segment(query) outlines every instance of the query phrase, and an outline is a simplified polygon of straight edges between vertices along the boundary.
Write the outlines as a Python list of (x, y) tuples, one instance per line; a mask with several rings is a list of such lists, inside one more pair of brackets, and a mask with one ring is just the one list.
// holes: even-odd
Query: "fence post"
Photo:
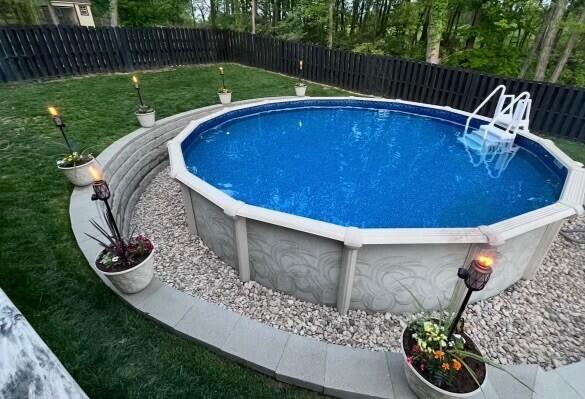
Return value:
[(133, 66), (130, 49), (128, 37), (126, 28), (115, 27), (115, 29), (119, 54), (121, 54), (123, 63), (126, 71), (133, 71)]
[(469, 83), (466, 88), (464, 93), (465, 97), (465, 101), (463, 110), (470, 112), (474, 110), (472, 108), (473, 104), (473, 96), (470, 94), (476, 92), (480, 74), (465, 71), (471, 75)]

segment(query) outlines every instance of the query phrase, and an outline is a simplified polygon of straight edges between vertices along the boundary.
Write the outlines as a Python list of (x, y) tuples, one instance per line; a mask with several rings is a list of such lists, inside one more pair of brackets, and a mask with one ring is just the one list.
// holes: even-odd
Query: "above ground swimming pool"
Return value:
[(319, 105), (304, 102), (247, 109), (246, 113), (198, 130), (183, 146), (185, 162), (190, 172), (236, 199), (257, 206), (346, 226), (367, 228), (418, 227), (471, 227), (490, 224), (551, 204), (558, 200), (567, 170), (560, 165), (548, 165), (529, 149), (521, 146), (503, 172), (495, 175), (496, 161), (476, 164), (456, 138), (463, 133), (464, 126), (458, 118), (447, 119), (449, 115), (433, 115), (419, 107), (394, 103), (370, 104), (355, 102), (331, 102)]
[[(494, 295), (523, 277), (532, 277), (564, 219), (582, 211), (585, 177), (582, 169), (550, 143), (527, 132), (518, 135), (513, 150), (487, 159), (468, 150), (458, 140), (469, 114), (448, 108), (389, 100), (350, 98), (260, 100), (227, 108), (195, 121), (169, 143), (171, 173), (183, 184), (185, 205), (190, 226), (214, 252), (239, 270), (242, 280), (252, 279), (262, 284), (317, 303), (336, 305), (343, 312), (350, 307), (376, 311), (402, 312), (415, 310), (414, 294), (430, 308), (447, 302), (455, 289), (457, 269), (482, 251), (497, 252), (497, 265), (491, 282), (475, 299)], [(471, 122), (476, 127), (485, 122), (481, 118)]]

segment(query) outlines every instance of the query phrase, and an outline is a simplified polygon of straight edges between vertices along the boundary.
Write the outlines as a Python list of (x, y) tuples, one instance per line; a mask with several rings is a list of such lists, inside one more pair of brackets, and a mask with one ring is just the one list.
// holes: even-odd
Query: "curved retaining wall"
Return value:
[[(471, 300), (483, 299), (497, 294), (522, 278), (533, 278), (564, 219), (583, 212), (582, 201), (585, 190), (585, 171), (550, 142), (529, 133), (522, 133), (518, 138), (544, 161), (566, 174), (565, 185), (560, 200), (553, 204), (491, 225), (474, 228), (362, 229), (341, 226), (254, 206), (238, 201), (188, 172), (182, 154), (182, 147), (196, 129), (213, 122), (214, 118), (224, 119), (240, 113), (250, 107), (264, 107), (270, 103), (303, 101), (307, 99), (259, 99), (254, 103), (220, 110), (191, 122), (169, 145), (171, 175), (183, 184), (184, 203), (192, 232), (198, 235), (220, 257), (239, 271), (241, 281), (254, 280), (263, 285), (315, 303), (337, 306), (341, 314), (352, 308), (376, 312), (400, 313), (417, 311), (417, 299), (428, 309), (437, 308), (447, 303), (457, 306), (465, 290), (464, 285), (457, 277), (457, 269), (466, 265), (481, 252), (497, 253), (498, 259), (494, 274), (485, 290), (475, 293)], [(435, 113), (449, 113), (465, 121), (469, 113), (449, 108), (394, 100), (375, 99), (380, 102), (422, 106)], [(371, 99), (350, 97), (340, 99), (369, 103)], [(331, 98), (310, 98), (311, 105)]]

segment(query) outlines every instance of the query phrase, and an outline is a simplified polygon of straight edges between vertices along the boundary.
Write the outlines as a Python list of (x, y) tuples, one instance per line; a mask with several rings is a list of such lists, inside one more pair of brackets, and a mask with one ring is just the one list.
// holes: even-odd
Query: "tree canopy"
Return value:
[[(541, 80), (559, 81), (566, 84), (585, 85), (585, 43), (581, 38), (585, 33), (585, 5), (583, 0), (323, 0), (257, 0), (256, 31), (261, 34), (326, 45), (332, 37), (332, 46), (365, 53), (384, 54), (473, 69), (509, 76)], [(200, 25), (250, 31), (252, 23), (252, 0), (193, 0), (195, 21)], [(333, 12), (328, 11), (332, 4)]]

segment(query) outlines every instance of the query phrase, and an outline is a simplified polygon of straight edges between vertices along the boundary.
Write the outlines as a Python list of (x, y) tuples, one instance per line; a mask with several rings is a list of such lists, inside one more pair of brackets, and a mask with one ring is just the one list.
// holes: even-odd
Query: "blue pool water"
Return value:
[[(283, 105), (239, 112), (201, 126), (183, 144), (184, 158), (190, 172), (233, 197), (246, 203), (341, 225), (368, 228), (393, 227), (469, 227), (493, 223), (553, 203), (558, 199), (564, 179), (563, 168), (535, 154), (535, 143), (523, 144), (506, 169), (499, 174), (495, 163), (474, 165), (463, 145), (457, 142), (457, 134), (463, 130), (460, 116), (446, 117), (459, 123), (437, 118), (426, 109), (411, 107), (384, 105), (382, 109), (343, 107), (339, 105), (313, 107), (297, 105), (287, 109), (277, 109)], [(442, 119), (448, 113), (440, 110)]]

